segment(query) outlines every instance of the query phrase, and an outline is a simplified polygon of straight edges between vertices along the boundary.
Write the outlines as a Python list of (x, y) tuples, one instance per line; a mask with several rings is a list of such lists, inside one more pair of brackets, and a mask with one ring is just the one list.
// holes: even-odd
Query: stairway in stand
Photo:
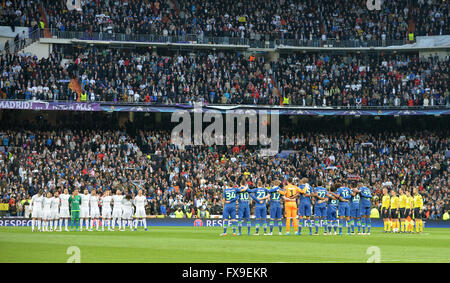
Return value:
[(416, 9), (412, 6), (410, 6), (409, 9), (409, 14), (408, 27), (407, 43), (411, 43), (409, 41), (409, 36), (408, 36), (410, 33), (414, 33), (415, 35), (415, 23), (413, 13), (413, 9)]
[(80, 101), (82, 90), (80, 83), (79, 84), (78, 79), (74, 78), (76, 79), (71, 79), (71, 80), (68, 86), (71, 90), (76, 92), (77, 94), (77, 102), (81, 102)]
[(45, 26), (45, 28), (43, 32), (44, 38), (52, 38), (52, 35), (49, 29), (49, 25), (46, 16), (45, 11), (41, 3), (39, 6), (40, 20), (44, 22)]

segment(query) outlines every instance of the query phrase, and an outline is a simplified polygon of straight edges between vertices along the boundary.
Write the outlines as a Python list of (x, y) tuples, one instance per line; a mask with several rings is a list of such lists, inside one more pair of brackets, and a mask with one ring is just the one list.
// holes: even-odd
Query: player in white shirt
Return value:
[(96, 228), (96, 230), (99, 231), (99, 221), (100, 217), (99, 204), (99, 198), (96, 193), (95, 189), (94, 188), (91, 192), (90, 201), (89, 199), (90, 209), (90, 219), (91, 217), (90, 223), (90, 227), (89, 231), (93, 231), (93, 226), (95, 222)]
[[(51, 216), (50, 227), (50, 231), (53, 231), (53, 227), (54, 227), (54, 231), (57, 231), (57, 229), (59, 217), (59, 207), (60, 203), (59, 194), (57, 191), (54, 193), (54, 197), (52, 198), (51, 207)], [(61, 226), (60, 228), (58, 231), (61, 231)]]
[(122, 230), (118, 229), (121, 231), (125, 231), (126, 224), (128, 221), (128, 227), (129, 225), (131, 231), (133, 231), (133, 223), (132, 225), (133, 217), (133, 205), (132, 196), (129, 194), (128, 194), (124, 197), (126, 198), (122, 198), (122, 214), (123, 224), (123, 228)]
[(41, 231), (42, 210), (43, 195), (43, 191), (41, 189), (38, 193), (31, 198), (30, 207), (30, 208), (32, 212), (32, 232), (34, 232), (34, 228), (36, 224), (38, 231)]
[(147, 198), (143, 194), (142, 190), (138, 190), (138, 195), (134, 198), (133, 203), (136, 207), (136, 215), (135, 215), (137, 219), (134, 230), (136, 231), (138, 226), (139, 221), (142, 221), (142, 223), (145, 229), (145, 231), (148, 231), (147, 227), (146, 218), (145, 206), (147, 202)]
[(123, 195), (121, 195), (121, 191), (120, 190), (116, 190), (116, 194), (112, 197), (113, 199), (113, 211), (112, 215), (113, 219), (112, 224), (112, 230), (116, 229), (115, 228), (116, 219), (118, 219), (119, 229), (120, 231), (122, 227), (122, 203)]
[(89, 204), (90, 196), (87, 189), (85, 189), (83, 195), (80, 195), (81, 199), (80, 214), (80, 231), (83, 231), (83, 220), (86, 220), (86, 228), (88, 231), (89, 227), (89, 222), (88, 224), (89, 218)]
[(49, 223), (51, 219), (51, 212), (52, 194), (49, 192), (48, 192), (46, 197), (45, 198), (44, 197), (42, 202), (43, 206), (42, 214), (44, 215), (42, 216), (43, 222), (43, 230), (45, 231), (49, 231), (48, 229)]
[(102, 209), (102, 231), (104, 231), (105, 222), (107, 222), (108, 231), (111, 231), (111, 216), (112, 218), (111, 204), (112, 198), (110, 190), (106, 190), (104, 193), (104, 194), (100, 200), (101, 201)]
[(60, 217), (59, 226), (60, 226), (59, 230), (62, 230), (62, 223), (64, 219), (65, 228), (65, 231), (69, 232), (68, 225), (69, 220), (70, 218), (69, 203), (70, 193), (69, 195), (68, 189), (64, 189), (64, 193), (59, 195), (60, 202), (60, 206), (59, 219)]

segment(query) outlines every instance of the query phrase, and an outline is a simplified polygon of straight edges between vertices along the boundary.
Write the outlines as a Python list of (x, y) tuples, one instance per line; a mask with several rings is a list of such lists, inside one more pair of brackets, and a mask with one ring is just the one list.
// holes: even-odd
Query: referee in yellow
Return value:
[(413, 216), (413, 209), (414, 199), (411, 195), (410, 189), (409, 191), (407, 188), (406, 193), (406, 203), (405, 212), (406, 210), (405, 216), (407, 224), (406, 227), (406, 231), (409, 233), (413, 232), (413, 230), (414, 224), (412, 220)]
[(413, 193), (414, 191), (414, 217), (416, 229), (416, 232), (419, 233), (423, 232), (423, 223), (422, 219), (423, 205), (423, 199), (421, 195), (419, 194), (418, 189), (419, 188), (415, 187)]
[(406, 216), (407, 218), (406, 211), (406, 201), (407, 197), (402, 188), (400, 188), (399, 191), (399, 206), (400, 218), (400, 222), (401, 226), (400, 231), (402, 233), (406, 232)]
[(383, 218), (384, 224), (384, 232), (390, 232), (389, 210), (390, 204), (390, 196), (389, 196), (387, 188), (384, 188), (383, 191), (382, 203), (381, 212), (381, 217)]
[(397, 233), (399, 230), (399, 212), (398, 214), (399, 208), (399, 198), (396, 194), (396, 192), (394, 188), (391, 192), (391, 199), (390, 206), (391, 226), (391, 230), (395, 233)]

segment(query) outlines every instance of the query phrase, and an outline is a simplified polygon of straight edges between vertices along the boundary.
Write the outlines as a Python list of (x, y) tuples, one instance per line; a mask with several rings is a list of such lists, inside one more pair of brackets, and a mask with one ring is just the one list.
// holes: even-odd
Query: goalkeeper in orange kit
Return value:
[(286, 228), (286, 235), (290, 235), (291, 220), (293, 221), (293, 225), (295, 230), (295, 234), (298, 235), (298, 223), (297, 214), (298, 210), (297, 205), (297, 197), (305, 191), (296, 186), (292, 184), (292, 178), (288, 178), (288, 184), (284, 186), (284, 188), (278, 191), (283, 197), (285, 201), (285, 206)]

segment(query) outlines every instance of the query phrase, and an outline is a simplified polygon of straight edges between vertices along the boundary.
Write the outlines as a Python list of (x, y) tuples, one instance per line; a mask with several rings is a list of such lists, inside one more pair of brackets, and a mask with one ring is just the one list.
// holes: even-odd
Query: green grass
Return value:
[(218, 237), (223, 230), (219, 227), (150, 227), (150, 231), (124, 232), (31, 232), (30, 227), (0, 227), (0, 262), (66, 262), (70, 256), (66, 253), (69, 246), (79, 246), (81, 253), (81, 262), (240, 262), (347, 262), (366, 262), (372, 254), (366, 254), (367, 249), (372, 246), (377, 246), (380, 250), (381, 262), (450, 262), (450, 229), (428, 228), (421, 234), (383, 234), (381, 228), (373, 228), (370, 236), (355, 235), (351, 236), (312, 236), (306, 235), (276, 236), (235, 236)]

